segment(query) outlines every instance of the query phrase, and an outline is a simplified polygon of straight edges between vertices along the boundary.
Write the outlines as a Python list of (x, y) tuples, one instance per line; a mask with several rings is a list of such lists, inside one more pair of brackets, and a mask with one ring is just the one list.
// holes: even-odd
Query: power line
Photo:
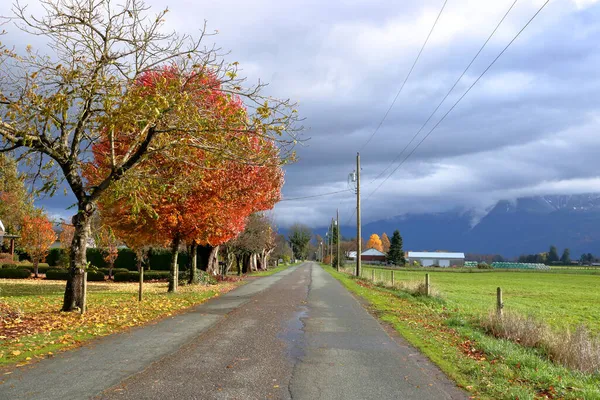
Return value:
[(370, 184), (374, 182), (385, 174), (386, 171), (399, 160), (404, 153), (430, 121), (464, 76), (476, 60), (497, 31), (508, 15), (514, 7), (518, 0), (514, 0), (514, 1), (494, 29), (466, 67), (462, 73), (455, 82), (427, 119), (403, 149), (389, 165), (370, 182)]
[(322, 197), (346, 192), (353, 191), (353, 189), (346, 189), (344, 190), (336, 191), (325, 193), (314, 195), (300, 197), (292, 198), (286, 198), (279, 200), (280, 202), (287, 201), (301, 200), (305, 199)]
[(488, 66), (481, 74), (470, 86), (465, 92), (452, 106), (443, 116), (421, 140), (390, 174), (383, 180), (369, 196), (367, 200), (397, 171), (431, 134), (441, 123), (454, 109), (460, 102), (481, 79), (512, 44), (540, 13), (551, 0), (547, 0), (531, 18), (525, 25)]
[(381, 127), (395, 104), (399, 96), (403, 90), (415, 67), (433, 32), (446, 6), (448, 0), (445, 0), (429, 33), (410, 69), (401, 86), (395, 97), (377, 127), (366, 142), (362, 146), (359, 151), (362, 151), (370, 142)]

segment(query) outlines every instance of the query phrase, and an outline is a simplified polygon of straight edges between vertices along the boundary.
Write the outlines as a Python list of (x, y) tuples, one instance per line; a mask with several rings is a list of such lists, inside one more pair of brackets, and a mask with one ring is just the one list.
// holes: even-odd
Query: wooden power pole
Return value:
[(360, 155), (361, 154), (357, 153), (357, 157), (356, 180), (357, 184), (356, 188), (357, 202), (357, 207), (356, 211), (357, 219), (357, 243), (356, 272), (356, 276), (360, 278), (361, 268), (361, 251), (362, 253), (361, 244), (361, 216), (360, 193)]
[(330, 236), (330, 261), (332, 268), (334, 264), (333, 259), (333, 248), (334, 240), (333, 235), (334, 225), (334, 221), (332, 217), (330, 227), (331, 231)]
[(337, 255), (336, 270), (338, 270), (339, 272), (340, 264), (340, 260), (341, 256), (340, 251), (340, 231), (339, 212), (339, 207), (336, 211), (337, 234), (337, 247), (336, 252), (337, 250)]

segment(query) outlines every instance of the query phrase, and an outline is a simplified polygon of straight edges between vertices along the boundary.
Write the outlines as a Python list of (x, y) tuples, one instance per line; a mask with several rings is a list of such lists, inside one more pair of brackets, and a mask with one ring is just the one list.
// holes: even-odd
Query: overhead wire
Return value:
[(551, 0), (546, 0), (543, 4), (524, 26), (515, 36), (503, 49), (463, 94), (442, 117), (421, 140), (390, 174), (373, 190), (367, 198), (367, 200), (399, 169), (431, 134), (445, 119), (471, 90), (483, 77), (491, 68), (496, 62), (516, 40), (521, 34), (542, 11)]
[(514, 0), (514, 1), (482, 45), (466, 67), (436, 107), (430, 114), (426, 121), (421, 126), (411, 139), (393, 161), (370, 182), (369, 185), (373, 183), (378, 179), (384, 175), (387, 170), (397, 162), (408, 148), (431, 120), (445, 101), (456, 87), (490, 41), (506, 18), (514, 7), (518, 0)]
[[(362, 151), (374, 137), (381, 127), (395, 104), (399, 96), (403, 90), (410, 77), (424, 50), (447, 4), (448, 0), (444, 0), (441, 8), (426, 38), (417, 55), (399, 90), (393, 100), (377, 127), (360, 149)], [(322, 197), (340, 193), (352, 190), (350, 189), (342, 191), (337, 191), (311, 196), (307, 196), (285, 199), (279, 201), (291, 201)]]
[(354, 189), (345, 189), (343, 190), (335, 191), (313, 195), (299, 197), (291, 198), (284, 198), (278, 201), (281, 201), (279, 202), (288, 201), (300, 200), (304, 199), (315, 198), (327, 196), (351, 191)]
[(386, 112), (376, 128), (365, 143), (361, 147), (359, 151), (362, 151), (370, 142), (379, 130), (388, 116), (395, 104), (399, 96), (403, 90), (423, 52), (438, 22), (447, 4), (448, 0), (445, 0), (430, 30), (413, 63), (400, 88)]

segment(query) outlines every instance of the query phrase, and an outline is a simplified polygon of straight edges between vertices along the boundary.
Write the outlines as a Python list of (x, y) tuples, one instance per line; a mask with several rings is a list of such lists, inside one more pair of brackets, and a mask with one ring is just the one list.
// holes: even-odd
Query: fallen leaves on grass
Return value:
[[(137, 284), (100, 283), (90, 286), (87, 312), (83, 315), (74, 312), (68, 313), (59, 311), (62, 304), (62, 290), (38, 295), (36, 286), (41, 284), (33, 280), (30, 288), (21, 281), (19, 291), (11, 296), (5, 296), (0, 303), (0, 365), (5, 365), (30, 361), (34, 358), (41, 358), (51, 356), (58, 350), (74, 347), (85, 341), (140, 325), (164, 316), (169, 316), (231, 290), (238, 285), (233, 282), (224, 282), (217, 285), (206, 286), (202, 285), (183, 286), (178, 293), (170, 294), (166, 293), (166, 283), (145, 284), (145, 299), (141, 303), (137, 301)], [(11, 283), (1, 282), (0, 289), (4, 293), (13, 293), (10, 288), (5, 287)]]

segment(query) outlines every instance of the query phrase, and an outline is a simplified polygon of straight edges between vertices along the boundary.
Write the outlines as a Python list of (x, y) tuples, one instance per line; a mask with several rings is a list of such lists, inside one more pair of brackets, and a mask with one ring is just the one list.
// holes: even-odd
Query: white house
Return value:
[(463, 266), (464, 264), (465, 257), (464, 253), (444, 252), (416, 252), (408, 251), (407, 261), (411, 264), (416, 261), (422, 266), (426, 267), (431, 266), (447, 267), (454, 266)]

